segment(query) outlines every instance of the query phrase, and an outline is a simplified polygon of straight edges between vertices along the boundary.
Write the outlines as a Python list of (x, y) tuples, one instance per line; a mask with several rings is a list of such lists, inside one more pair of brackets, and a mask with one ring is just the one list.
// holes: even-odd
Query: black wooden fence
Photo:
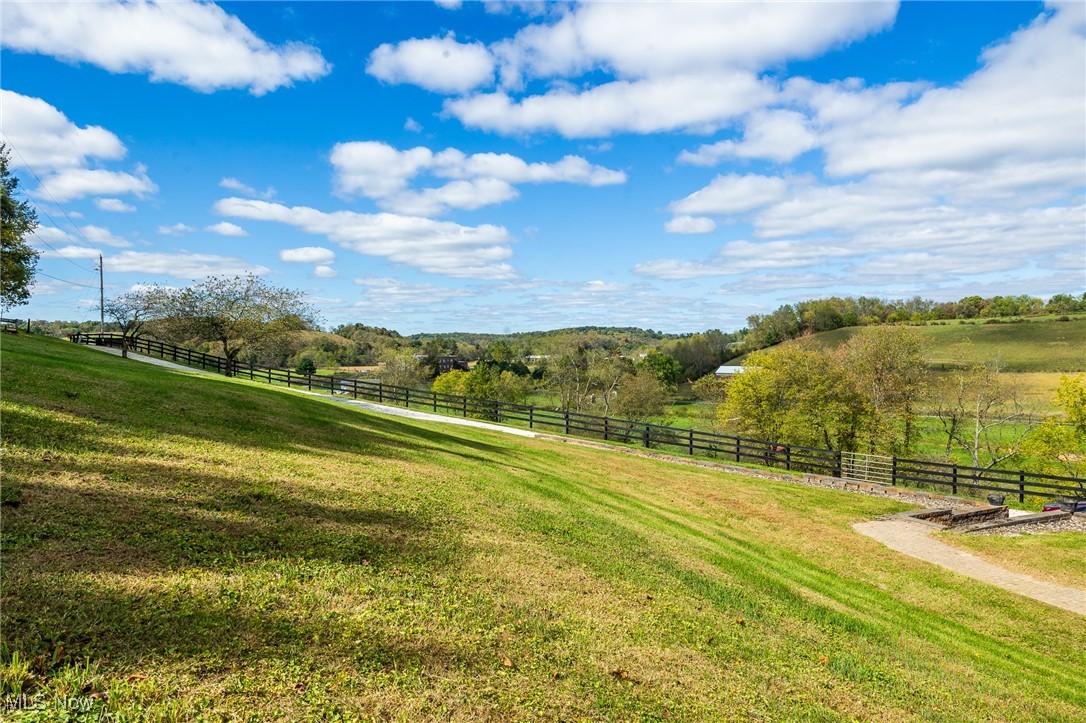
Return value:
[[(439, 393), (350, 378), (296, 373), (289, 370), (251, 365), (151, 339), (139, 338), (129, 341), (130, 350), (232, 376), (371, 401), (484, 420), (618, 443), (635, 444), (664, 451), (837, 477), (842, 477), (842, 453), (834, 451), (605, 417), (555, 409)], [(1026, 496), (1086, 498), (1086, 480), (1020, 471), (996, 470), (892, 457), (890, 479), (892, 485), (941, 488), (954, 494), (990, 492), (1013, 496), (1024, 502)], [(121, 336), (113, 334), (83, 333), (69, 336), (72, 342), (117, 347), (121, 346)]]

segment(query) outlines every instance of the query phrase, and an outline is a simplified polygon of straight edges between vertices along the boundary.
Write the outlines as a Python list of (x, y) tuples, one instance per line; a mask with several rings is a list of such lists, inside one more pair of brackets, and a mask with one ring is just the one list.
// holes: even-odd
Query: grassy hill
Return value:
[[(3, 485), (0, 695), (77, 696), (124, 719), (305, 720), (1074, 720), (1086, 709), (1086, 620), (904, 557), (852, 531), (850, 523), (900, 509), (899, 503), (482, 431), (377, 416), (257, 383), (162, 370), (51, 339), (22, 336), (2, 339)], [(1086, 567), (1071, 535), (1047, 553), (1081, 585)]]
[[(916, 331), (929, 340), (927, 356), (929, 363), (937, 367), (948, 368), (968, 363), (970, 358), (982, 361), (998, 357), (1003, 360), (1005, 370), (1015, 372), (1086, 372), (1086, 319), (1074, 319), (1066, 322), (1052, 321), (1024, 321), (996, 324), (947, 322), (947, 325), (927, 325), (914, 327)], [(813, 335), (809, 342), (831, 349), (838, 347), (863, 327), (850, 327)]]

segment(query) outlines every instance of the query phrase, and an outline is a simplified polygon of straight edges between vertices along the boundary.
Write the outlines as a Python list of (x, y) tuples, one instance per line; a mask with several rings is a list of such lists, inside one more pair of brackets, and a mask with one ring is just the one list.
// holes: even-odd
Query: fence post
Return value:
[(405, 408), (410, 408), (410, 388), (406, 388), (405, 391)]
[(529, 428), (532, 429), (534, 428), (534, 405), (529, 405)]
[(689, 445), (688, 447), (689, 455), (692, 456), (694, 455), (694, 433), (693, 429), (689, 429)]
[(462, 397), (462, 413), (464, 418), (466, 418), (467, 414), (467, 397)]
[(735, 460), (737, 463), (741, 461), (740, 454), (740, 438), (736, 436), (735, 441)]
[(438, 412), (437, 411), (437, 393), (432, 390), (432, 408), (434, 413)]
[(377, 386), (378, 390), (378, 399), (379, 403), (383, 403), (383, 383), (378, 382)]
[(609, 418), (605, 416), (604, 419), (604, 440), (609, 442)]
[(307, 391), (311, 391), (312, 389), (312, 375), (307, 373), (306, 376), (307, 387)]
[(841, 450), (835, 450), (836, 478), (842, 478), (843, 474), (842, 464), (843, 456)]
[(1019, 502), (1024, 502), (1024, 498), (1025, 494), (1024, 490), (1025, 474), (1024, 472), (1019, 472)]
[(958, 467), (954, 465), (952, 473), (952, 494), (957, 494), (958, 472)]
[(891, 484), (896, 487), (897, 469), (898, 457), (894, 456), (891, 463)]
[(643, 443), (646, 448), (650, 447), (650, 429), (647, 423), (644, 428), (643, 435)]
[(786, 465), (786, 470), (791, 471), (791, 449), (790, 445), (785, 445)]
[(565, 434), (569, 435), (570, 429), (570, 421), (569, 412), (567, 409), (564, 414), (565, 430)]
[(31, 319), (28, 318), (26, 328), (26, 332), (27, 334), (31, 333)]
[(291, 386), (291, 372), (288, 368), (286, 371), (286, 382), (289, 389)]
[(357, 400), (358, 396), (358, 379), (352, 379), (352, 387), (351, 385), (352, 393), (352, 398)]

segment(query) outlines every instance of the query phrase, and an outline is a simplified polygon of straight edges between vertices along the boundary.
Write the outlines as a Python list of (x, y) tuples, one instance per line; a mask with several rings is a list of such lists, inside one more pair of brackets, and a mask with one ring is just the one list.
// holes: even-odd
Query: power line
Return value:
[(93, 289), (98, 289), (99, 285), (93, 285), (83, 284), (53, 276), (39, 270), (34, 273), (37, 275), (44, 276), (51, 279), (75, 286)]
[(64, 255), (61, 251), (36, 233), (36, 231), (32, 231), (31, 234), (32, 235), (55, 252), (58, 256), (67, 260), (74, 265), (88, 272), (92, 272), (93, 270), (78, 263), (69, 257)]
[[(23, 166), (38, 182), (40, 187), (49, 195), (53, 202), (65, 217), (71, 225), (88, 244), (92, 244), (83, 233), (48, 189), (48, 188), (21, 154), (18, 149), (11, 143), (10, 138), (0, 130), (0, 132), (4, 137), (8, 146), (11, 147), (23, 162)], [(60, 226), (52, 218), (49, 214), (42, 209), (46, 216), (53, 222), (55, 226)], [(24, 193), (33, 200), (33, 197), (24, 189)], [(35, 201), (35, 204), (41, 208), (41, 204)]]

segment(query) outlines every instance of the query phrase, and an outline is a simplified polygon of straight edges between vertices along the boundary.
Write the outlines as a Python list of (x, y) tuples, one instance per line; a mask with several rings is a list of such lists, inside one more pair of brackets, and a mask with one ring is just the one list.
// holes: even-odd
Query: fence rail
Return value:
[[(857, 480), (881, 482), (885, 484), (948, 489), (953, 495), (961, 491), (994, 493), (1015, 496), (1022, 502), (1028, 496), (1086, 498), (1086, 480), (1027, 472), (986, 469), (926, 461), (818, 449), (703, 431), (684, 429), (561, 410), (419, 390), (350, 378), (295, 373), (290, 370), (251, 365), (152, 339), (129, 339), (129, 350), (233, 376), (385, 404), (393, 404), (457, 416), (468, 417), (611, 442), (639, 445), (669, 452)], [(70, 335), (72, 342), (117, 347), (122, 346), (122, 337), (116, 334), (82, 333)]]

